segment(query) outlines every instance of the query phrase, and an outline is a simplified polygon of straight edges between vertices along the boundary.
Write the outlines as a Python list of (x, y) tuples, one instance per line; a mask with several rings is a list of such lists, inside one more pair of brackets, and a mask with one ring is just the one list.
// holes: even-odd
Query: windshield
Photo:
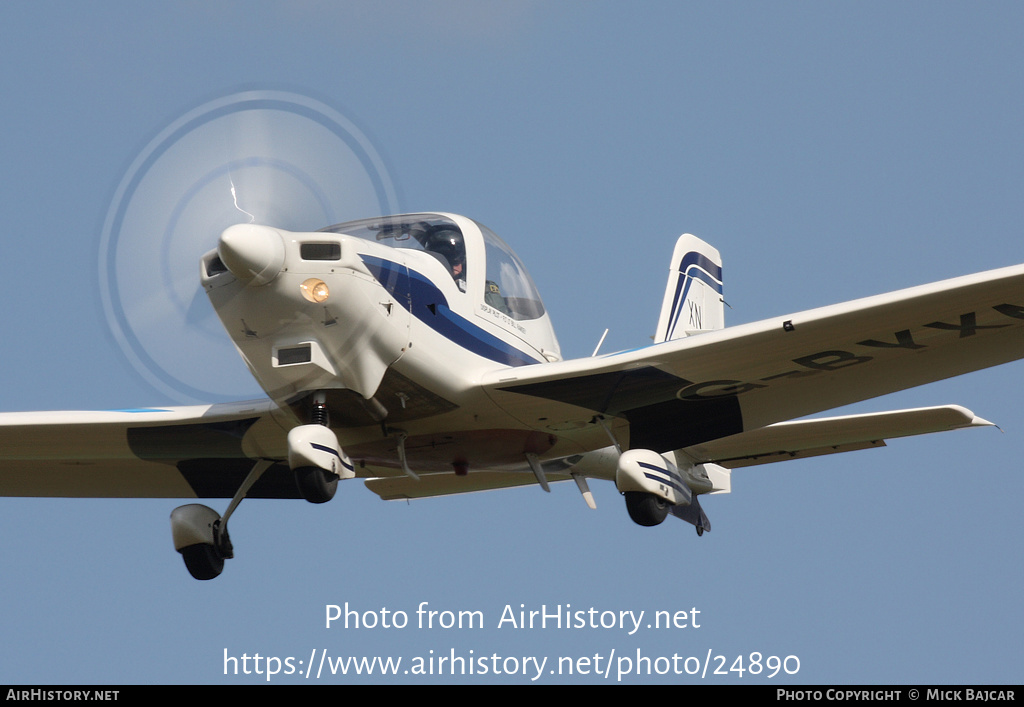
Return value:
[(535, 319), (543, 316), (545, 310), (537, 289), (522, 263), (505, 242), (484, 225), (474, 222), (479, 228), (484, 238), (486, 253), (486, 272), (485, 303), (516, 320), (524, 320)]
[[(366, 219), (325, 227), (320, 232), (340, 234), (377, 242), (388, 246), (415, 250), (430, 254), (444, 265), (462, 291), (466, 291), (467, 254), (463, 231), (453, 219), (437, 214), (414, 214)], [(474, 255), (473, 267), (478, 269), (474, 279), (479, 277), (479, 269), (484, 269), (486, 274), (482, 295), (485, 305), (516, 321), (534, 320), (544, 316), (545, 310), (537, 289), (521, 261), (503, 240), (485, 226), (473, 220), (483, 237), (486, 268), (481, 268)], [(475, 239), (472, 253), (479, 253)]]
[(336, 233), (378, 242), (392, 247), (410, 249), (426, 252), (442, 263), (463, 290), (465, 286), (466, 272), (466, 254), (462, 231), (454, 221), (438, 215), (421, 214), (413, 216), (374, 218), (326, 227), (320, 232)]

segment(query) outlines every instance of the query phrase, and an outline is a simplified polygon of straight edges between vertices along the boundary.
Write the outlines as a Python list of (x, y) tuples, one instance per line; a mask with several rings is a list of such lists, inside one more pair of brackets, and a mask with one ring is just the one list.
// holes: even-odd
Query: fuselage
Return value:
[(395, 435), (404, 434), (408, 465), (417, 472), (524, 468), (527, 453), (543, 458), (565, 457), (593, 449), (596, 442), (552, 431), (543, 420), (518, 420), (496, 405), (479, 386), (483, 375), (562, 359), (548, 313), (519, 258), (496, 235), (470, 219), (450, 214), (414, 214), (351, 222), (311, 233), (293, 233), (256, 225), (239, 225), (224, 231), (219, 248), (203, 257), (202, 282), (217, 312), (248, 367), (270, 397), (303, 425), (313, 391), (325, 394), (331, 425), (347, 453), (361, 464), (393, 470), (398, 464)]

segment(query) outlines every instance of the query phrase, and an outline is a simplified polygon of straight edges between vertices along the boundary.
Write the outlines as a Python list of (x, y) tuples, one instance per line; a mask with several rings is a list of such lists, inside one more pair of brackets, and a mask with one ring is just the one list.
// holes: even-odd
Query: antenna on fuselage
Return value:
[(606, 337), (609, 332), (609, 328), (606, 328), (592, 354), (592, 357), (596, 356)]

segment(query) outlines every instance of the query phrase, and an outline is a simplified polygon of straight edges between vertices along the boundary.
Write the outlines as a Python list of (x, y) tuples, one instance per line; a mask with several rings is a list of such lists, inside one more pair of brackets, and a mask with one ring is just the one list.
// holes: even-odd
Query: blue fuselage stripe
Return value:
[(363, 261), (380, 284), (418, 320), (457, 345), (487, 359), (510, 366), (518, 366), (539, 363), (540, 360), (512, 346), (452, 311), (443, 293), (428, 277), (395, 262), (369, 256), (362, 256)]

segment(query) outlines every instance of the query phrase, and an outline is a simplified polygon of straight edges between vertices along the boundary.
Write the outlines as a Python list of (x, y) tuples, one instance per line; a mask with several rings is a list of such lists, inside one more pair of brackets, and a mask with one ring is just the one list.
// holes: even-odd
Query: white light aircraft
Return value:
[(676, 244), (654, 343), (641, 349), (563, 361), (551, 323), (533, 282), (514, 252), (490, 230), (465, 216), (425, 213), (357, 220), (312, 232), (291, 232), (252, 223), (228, 227), (201, 263), (201, 284), (247, 366), (270, 398), (264, 401), (111, 412), (34, 412), (0, 414), (0, 495), (21, 496), (231, 498), (223, 514), (201, 504), (182, 505), (170, 515), (174, 545), (197, 580), (217, 577), (233, 551), (226, 524), (243, 498), (303, 498), (316, 504), (331, 500), (340, 480), (359, 478), (383, 499), (408, 499), (512, 487), (574, 479), (587, 505), (595, 507), (587, 479), (614, 481), (634, 522), (653, 527), (671, 514), (695, 526), (699, 535), (711, 528), (698, 497), (730, 491), (731, 468), (881, 446), (890, 438), (989, 424), (958, 405), (796, 421), (799, 417), (1024, 357), (1024, 266), (1011, 267), (725, 329), (721, 261), (718, 251), (686, 234)]

